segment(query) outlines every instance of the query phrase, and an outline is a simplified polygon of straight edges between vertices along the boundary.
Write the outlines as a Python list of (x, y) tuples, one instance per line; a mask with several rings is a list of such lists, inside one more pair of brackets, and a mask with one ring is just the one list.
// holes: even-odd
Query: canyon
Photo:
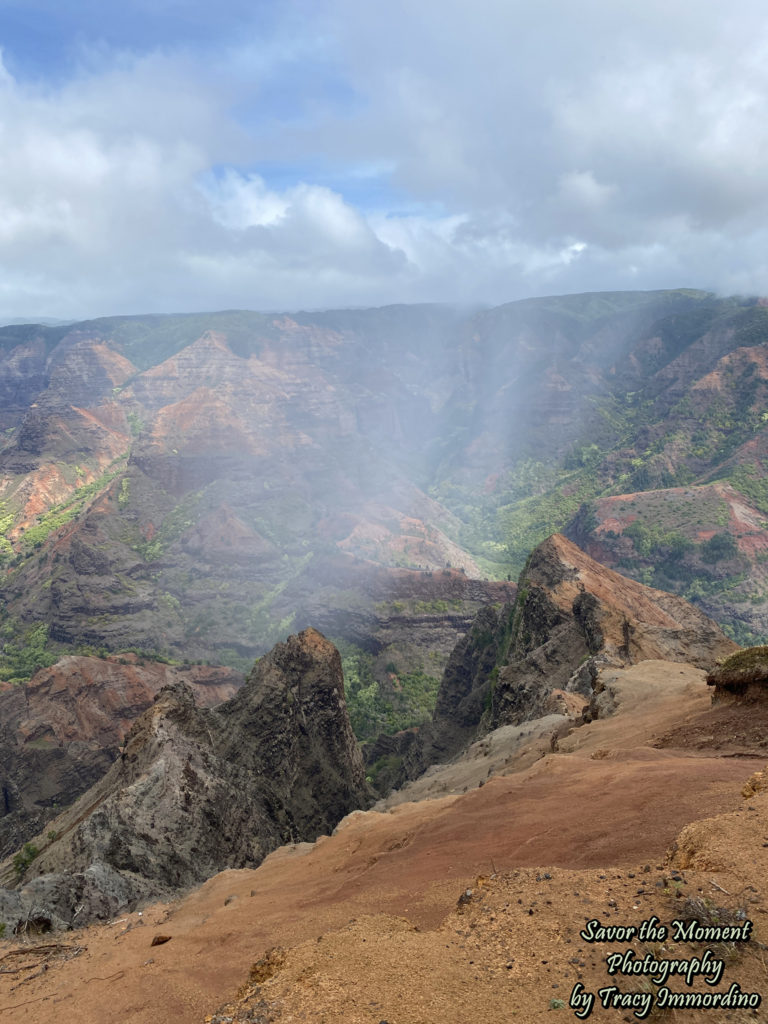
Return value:
[[(0, 462), (1, 629), (12, 652), (44, 623), (48, 653), (135, 649), (248, 670), (251, 661), (291, 630), (312, 625), (373, 655), (376, 680), (385, 684), (386, 666), (417, 668), (437, 681), (450, 652), (481, 605), (501, 601), (499, 582), (516, 580), (533, 546), (558, 529), (624, 575), (684, 596), (717, 620), (741, 643), (764, 636), (765, 475), (763, 461), (768, 311), (759, 301), (683, 291), (600, 294), (522, 301), (474, 313), (439, 305), (272, 315), (242, 312), (107, 319), (61, 326), (23, 325), (0, 328), (0, 386), (4, 397)], [(6, 657), (0, 667), (6, 679), (25, 677), (25, 667)], [(444, 569), (474, 581), (465, 587), (445, 577)]]
[(476, 311), (430, 306), (267, 315), (243, 311), (0, 327), (0, 784), (0, 928), (0, 1002), (9, 1019), (49, 1020), (52, 1007), (75, 999), (84, 1021), (414, 1021), (515, 1018), (530, 1022), (564, 1006), (574, 984), (595, 988), (606, 975), (598, 955), (578, 941), (579, 929), (592, 917), (624, 924), (685, 910), (754, 918), (754, 937), (734, 964), (744, 985), (763, 986), (767, 701), (760, 673), (746, 682), (727, 672), (740, 645), (763, 641), (768, 504), (762, 451), (766, 434), (768, 311), (762, 301), (680, 290), (553, 297)]

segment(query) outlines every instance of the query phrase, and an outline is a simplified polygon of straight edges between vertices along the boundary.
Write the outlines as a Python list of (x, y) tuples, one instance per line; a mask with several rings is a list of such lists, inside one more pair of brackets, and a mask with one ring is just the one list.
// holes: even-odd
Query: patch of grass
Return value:
[(145, 562), (154, 562), (162, 556), (169, 546), (181, 537), (195, 522), (197, 515), (197, 509), (202, 497), (202, 491), (188, 494), (184, 497), (183, 501), (165, 515), (159, 528), (154, 536), (149, 540), (142, 539), (133, 545)]
[[(701, 895), (674, 901), (674, 918), (687, 923), (695, 922), (704, 927), (725, 927), (742, 928), (748, 916), (747, 909), (743, 905), (733, 908), (722, 905), (709, 898)], [(717, 941), (719, 942), (702, 943), (704, 949), (708, 949), (716, 958), (729, 959), (737, 955), (741, 947), (739, 943), (728, 941)]]
[(130, 481), (126, 476), (121, 482), (120, 491), (118, 497), (118, 507), (122, 510), (127, 506), (130, 500)]
[(144, 428), (144, 422), (136, 411), (131, 411), (126, 414), (126, 418), (133, 437), (138, 437)]
[(718, 668), (725, 672), (761, 669), (768, 672), (768, 646), (764, 645), (746, 649), (735, 653), (724, 660)]
[(763, 682), (768, 682), (768, 646), (762, 645), (748, 648), (735, 653), (714, 668), (707, 676), (707, 682), (713, 685), (733, 687), (747, 686), (752, 683)]

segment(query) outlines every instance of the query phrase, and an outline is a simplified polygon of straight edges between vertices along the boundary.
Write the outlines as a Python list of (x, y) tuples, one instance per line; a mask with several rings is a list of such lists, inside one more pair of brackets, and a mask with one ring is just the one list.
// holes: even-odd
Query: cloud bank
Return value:
[(251, 5), (223, 2), (220, 10), (166, 3), (152, 21), (137, 0), (117, 24), (98, 25), (89, 6), (73, 3), (67, 57), (41, 73), (38, 44), (20, 30), (6, 40), (0, 87), (0, 317), (47, 315), (76, 318), (113, 313), (229, 308), (306, 308), (416, 301), (500, 302), (541, 293), (689, 285), (727, 292), (768, 293), (768, 14), (749, 0), (732, 11), (718, 3), (617, 3), (613, 0), (544, 0), (535, 6), (501, 0), (426, 0), (372, 5), (344, 0)]

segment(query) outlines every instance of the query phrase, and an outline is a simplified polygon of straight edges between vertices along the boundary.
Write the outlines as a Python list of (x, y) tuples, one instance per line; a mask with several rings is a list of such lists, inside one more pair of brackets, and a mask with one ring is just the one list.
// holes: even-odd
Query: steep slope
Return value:
[(65, 656), (50, 668), (38, 670), (26, 687), (14, 687), (0, 693), (0, 857), (6, 857), (37, 833), (51, 819), (99, 779), (118, 756), (121, 743), (136, 718), (150, 707), (157, 692), (175, 682), (187, 684), (202, 707), (210, 707), (231, 698), (244, 680), (232, 669), (203, 666), (179, 667), (141, 660), (134, 654), (111, 659)]
[[(427, 388), (446, 389), (445, 380), (430, 381), (423, 365), (427, 352), (401, 365), (397, 374), (372, 372), (371, 358), (382, 367), (388, 357), (396, 365), (415, 330), (428, 349), (457, 316), (449, 311), (413, 309), (387, 320), (387, 311), (371, 311), (363, 324), (333, 326), (251, 314), (189, 317), (80, 324), (58, 341), (49, 359), (47, 384), (0, 451), (8, 627), (17, 635), (33, 622), (46, 621), (53, 643), (170, 650), (242, 665), (290, 628), (311, 621), (302, 610), (332, 562), (337, 578), (354, 576), (360, 557), (388, 566), (411, 565), (429, 573), (449, 564), (478, 577), (477, 562), (444, 532), (457, 530), (452, 515), (422, 492), (410, 435), (418, 420), (437, 421), (410, 393), (415, 377)], [(361, 571), (354, 587), (337, 586), (335, 635), (344, 636), (343, 621), (361, 605), (375, 619)], [(397, 600), (398, 575), (377, 574), (378, 601)], [(435, 647), (443, 658), (462, 630), (446, 620), (450, 641), (436, 638)], [(421, 601), (440, 602), (442, 585), (423, 582)], [(477, 608), (452, 609), (464, 625)], [(153, 343), (161, 354), (167, 342), (166, 358), (152, 364)], [(381, 351), (363, 355), (366, 344), (378, 339)], [(373, 447), (389, 430), (386, 451)], [(374, 413), (381, 404), (384, 426)]]
[(486, 606), (479, 611), (467, 632), (454, 647), (441, 678), (431, 718), (418, 729), (402, 730), (393, 735), (382, 732), (374, 741), (362, 745), (363, 755), (372, 784), (380, 795), (386, 795), (409, 779), (416, 779), (431, 765), (443, 763), (460, 753), (483, 731), (482, 722), (488, 719), (492, 685), (506, 657), (513, 617), (513, 605), (506, 604), (501, 606)]
[(684, 600), (639, 584), (601, 565), (561, 535), (554, 535), (534, 549), (520, 578), (515, 604), (481, 609), (467, 634), (456, 644), (442, 676), (431, 721), (419, 729), (381, 736), (364, 746), (364, 756), (378, 793), (385, 795), (408, 779), (416, 779), (431, 765), (444, 763), (459, 754), (468, 744), (499, 727), (547, 719), (548, 738), (566, 722), (582, 714), (592, 718), (610, 711), (610, 702), (602, 693), (598, 672), (602, 666), (624, 666), (655, 659), (691, 664), (708, 669), (738, 648), (714, 623)]
[(161, 690), (153, 706), (139, 718), (126, 737), (121, 755), (103, 778), (51, 824), (51, 829), (0, 869), (2, 883), (18, 885), (14, 891), (0, 891), (0, 916), (12, 926), (31, 914), (55, 927), (109, 915), (140, 898), (163, 895), (200, 882), (222, 868), (255, 865), (281, 843), (317, 838), (351, 810), (367, 804), (369, 796), (359, 752), (346, 711), (340, 658), (335, 648), (316, 631), (307, 630), (277, 647), (257, 663), (243, 688), (216, 710), (199, 708), (189, 687), (177, 682)]
[(492, 726), (534, 718), (552, 709), (553, 691), (564, 688), (579, 690), (590, 697), (597, 665), (609, 662), (628, 665), (651, 659), (688, 663), (710, 669), (718, 658), (737, 650), (716, 624), (681, 598), (648, 588), (600, 565), (560, 534), (542, 543), (531, 555), (521, 576), (506, 664), (500, 670), (493, 690), (491, 717)]
[[(635, 321), (635, 331), (614, 337), (595, 331), (579, 346), (577, 331), (570, 332), (571, 350), (553, 344), (541, 361), (542, 379), (529, 382), (529, 395), (505, 421), (519, 457), (499, 457), (480, 488), (466, 486), (458, 493), (442, 483), (435, 490), (464, 521), (477, 521), (478, 531), (462, 533), (470, 548), (482, 541), (499, 545), (517, 575), (531, 549), (548, 533), (560, 528), (583, 547), (603, 552), (608, 564), (637, 579), (689, 598), (727, 627), (729, 634), (742, 643), (758, 642), (766, 630), (762, 605), (765, 589), (762, 555), (768, 511), (765, 450), (768, 395), (765, 348), (768, 337), (768, 312), (763, 301), (718, 300), (700, 295), (687, 310), (659, 310), (654, 323)], [(628, 506), (618, 518), (638, 532), (635, 538), (619, 529), (620, 543), (611, 537), (611, 512), (623, 503)], [(557, 299), (573, 317), (578, 305)], [(501, 321), (501, 309), (486, 314)]]
[(726, 481), (623, 494), (597, 499), (584, 507), (567, 527), (567, 535), (601, 562), (625, 574), (693, 601), (709, 616), (727, 624), (732, 635), (741, 643), (749, 643), (768, 633), (768, 608), (764, 605), (768, 581), (768, 534), (759, 496), (751, 499), (745, 496), (750, 480), (757, 484), (757, 475), (743, 477), (747, 484), (743, 491)]

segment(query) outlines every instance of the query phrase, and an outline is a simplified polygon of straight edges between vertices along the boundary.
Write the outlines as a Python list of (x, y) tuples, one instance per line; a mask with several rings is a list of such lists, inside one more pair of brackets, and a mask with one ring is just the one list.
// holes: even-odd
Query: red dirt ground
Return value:
[[(719, 757), (714, 750), (658, 749), (650, 745), (661, 735), (707, 713), (709, 694), (701, 672), (683, 666), (649, 661), (630, 669), (617, 686), (618, 714), (575, 731), (528, 769), (493, 779), (463, 795), (399, 805), (387, 813), (354, 813), (332, 837), (274, 853), (257, 871), (224, 871), (185, 899), (63, 937), (66, 945), (86, 947), (80, 954), (50, 952), (45, 971), (3, 973), (7, 961), (0, 960), (0, 1009), (3, 1021), (36, 1024), (61, 1019), (94, 1024), (201, 1024), (246, 981), (251, 965), (274, 946), (293, 947), (275, 976), (249, 989), (245, 1002), (219, 1016), (222, 1021), (311, 1021), (412, 1024), (549, 1020), (550, 999), (565, 999), (564, 1020), (574, 1019), (566, 1004), (576, 979), (592, 990), (610, 983), (603, 961), (607, 948), (583, 943), (577, 934), (591, 916), (634, 924), (654, 913), (668, 922), (676, 893), (749, 900), (757, 939), (726, 971), (727, 981), (738, 980), (745, 991), (768, 990), (768, 976), (756, 941), (768, 942), (764, 885), (768, 872), (768, 795), (759, 792), (746, 802), (740, 791), (747, 777), (765, 766), (765, 757)], [(683, 882), (671, 883), (664, 855), (684, 825), (722, 813), (721, 850), (698, 863), (689, 849)], [(686, 1024), (764, 1018), (685, 1011)], [(621, 1011), (596, 1009), (590, 1020), (623, 1021)], [(457, 898), (468, 886), (474, 890), (465, 914), (457, 914)], [(705, 829), (692, 845), (705, 850), (710, 832)], [(149, 945), (158, 932), (172, 937), (162, 946)], [(494, 877), (478, 889), (477, 875)]]

